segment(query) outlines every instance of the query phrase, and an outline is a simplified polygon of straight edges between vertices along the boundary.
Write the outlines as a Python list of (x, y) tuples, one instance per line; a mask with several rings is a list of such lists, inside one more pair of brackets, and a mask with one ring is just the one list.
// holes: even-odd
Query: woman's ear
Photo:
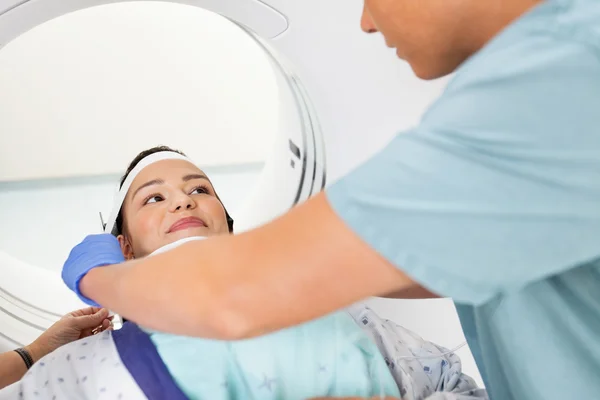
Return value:
[(117, 238), (120, 244), (121, 250), (126, 260), (130, 260), (135, 258), (134, 256), (132, 247), (130, 242), (127, 237), (123, 235), (119, 235)]

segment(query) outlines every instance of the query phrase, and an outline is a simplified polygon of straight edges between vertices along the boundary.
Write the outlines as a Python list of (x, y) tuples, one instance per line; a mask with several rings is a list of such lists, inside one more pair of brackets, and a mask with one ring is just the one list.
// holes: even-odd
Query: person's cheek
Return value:
[(224, 229), (222, 228), (227, 225), (225, 211), (222, 205), (219, 200), (215, 197), (204, 197), (199, 204), (203, 212), (209, 214), (212, 221), (214, 230), (220, 232)]
[(144, 247), (148, 247), (152, 248), (159, 244), (161, 238), (160, 234), (162, 230), (162, 222), (158, 217), (158, 213), (154, 212), (151, 210), (144, 210), (144, 212), (140, 213), (138, 220), (138, 234), (136, 239), (139, 244)]

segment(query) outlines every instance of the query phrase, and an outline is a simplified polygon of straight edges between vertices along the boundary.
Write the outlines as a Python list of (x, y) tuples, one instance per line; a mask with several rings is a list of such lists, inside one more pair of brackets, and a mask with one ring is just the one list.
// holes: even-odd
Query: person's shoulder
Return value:
[[(455, 132), (459, 138), (476, 136), (478, 141), (490, 136), (495, 144), (499, 134), (505, 139), (510, 137), (520, 140), (525, 137), (534, 137), (548, 141), (561, 142), (565, 132), (577, 131), (579, 140), (593, 139), (597, 142), (599, 136), (589, 128), (600, 126), (600, 117), (596, 110), (600, 99), (600, 1), (580, 0), (548, 0), (513, 23), (462, 65), (452, 78), (441, 97), (431, 106), (422, 119), (422, 126), (432, 131)], [(444, 138), (448, 139), (453, 135), (447, 134)]]
[[(600, 1), (592, 0), (546, 0), (519, 18), (493, 38), (487, 45), (463, 64), (458, 70), (448, 86), (448, 92), (481, 82), (492, 82), (507, 81), (514, 77), (535, 74), (539, 83), (547, 79), (556, 79), (549, 74), (564, 71), (574, 71), (578, 68), (584, 72), (596, 67), (596, 72), (600, 71)], [(600, 80), (600, 76), (594, 74), (590, 77)]]

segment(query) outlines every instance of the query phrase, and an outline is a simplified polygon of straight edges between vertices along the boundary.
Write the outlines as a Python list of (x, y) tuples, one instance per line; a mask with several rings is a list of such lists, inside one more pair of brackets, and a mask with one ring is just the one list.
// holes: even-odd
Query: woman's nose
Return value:
[(178, 198), (174, 200), (174, 208), (173, 206), (174, 211), (179, 211), (191, 209), (195, 208), (195, 203), (193, 199), (189, 196), (185, 195), (179, 195)]
[(376, 33), (377, 29), (374, 24), (367, 8), (365, 3), (363, 7), (363, 9), (360, 22), (361, 28), (365, 33)]
[(192, 207), (192, 206), (191, 202), (187, 203), (185, 205), (181, 205), (181, 204), (176, 207), (177, 212), (178, 211), (182, 209), (191, 209)]

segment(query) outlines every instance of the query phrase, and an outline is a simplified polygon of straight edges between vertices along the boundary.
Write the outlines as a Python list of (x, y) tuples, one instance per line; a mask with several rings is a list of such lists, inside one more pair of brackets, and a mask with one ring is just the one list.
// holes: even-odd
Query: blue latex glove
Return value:
[(120, 245), (116, 237), (111, 234), (103, 233), (105, 234), (96, 234), (87, 236), (82, 242), (73, 248), (63, 266), (62, 273), (62, 279), (69, 288), (76, 293), (83, 302), (93, 306), (100, 306), (92, 300), (82, 295), (79, 288), (80, 281), (91, 269), (102, 266), (116, 264), (120, 263), (125, 261)]

